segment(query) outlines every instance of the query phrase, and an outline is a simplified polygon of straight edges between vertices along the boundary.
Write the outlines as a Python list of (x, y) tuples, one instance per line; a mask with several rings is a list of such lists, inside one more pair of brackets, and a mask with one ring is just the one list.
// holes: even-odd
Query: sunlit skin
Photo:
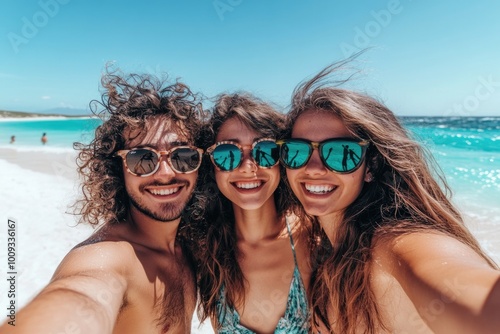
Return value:
[[(152, 175), (145, 177), (140, 177), (130, 174), (123, 165), (123, 167), (126, 189), (132, 203), (131, 210), (131, 214), (136, 215), (143, 215), (156, 220), (165, 222), (177, 219), (190, 198), (196, 182), (197, 176), (197, 172), (187, 174), (175, 173), (167, 161), (167, 156), (162, 156), (159, 169)], [(146, 135), (127, 142), (126, 149), (141, 147), (153, 148), (159, 151), (171, 149), (173, 147), (188, 144), (188, 139), (181, 135), (178, 127), (170, 122), (164, 120), (156, 119), (147, 126), (158, 130), (152, 131), (144, 131)]]
[[(321, 220), (329, 222), (322, 227), (328, 230), (327, 235), (332, 237), (335, 223), (342, 215), (344, 211), (359, 195), (365, 181), (369, 179), (370, 174), (367, 170), (365, 162), (354, 172), (347, 174), (341, 174), (330, 171), (324, 165), (320, 158), (318, 150), (314, 150), (310, 159), (304, 167), (297, 169), (287, 169), (287, 176), (291, 187), (307, 213), (316, 216)], [(354, 138), (341, 120), (330, 112), (318, 110), (309, 110), (300, 115), (294, 124), (291, 137), (320, 142), (326, 139), (335, 138)]]
[(233, 204), (234, 210), (255, 210), (260, 209), (265, 205), (270, 205), (274, 206), (273, 194), (279, 184), (280, 174), (278, 165), (268, 169), (258, 167), (251, 157), (250, 148), (255, 140), (262, 139), (259, 134), (245, 125), (238, 118), (231, 118), (222, 125), (216, 137), (216, 141), (234, 141), (245, 147), (244, 151), (243, 160), (240, 166), (231, 172), (216, 171), (215, 173), (217, 184), (220, 190)]
[[(238, 252), (238, 262), (245, 278), (245, 303), (234, 306), (240, 317), (240, 324), (258, 333), (274, 333), (279, 320), (285, 313), (294, 266), (294, 260), (288, 232), (283, 219), (278, 216), (273, 195), (280, 181), (279, 165), (267, 169), (259, 168), (251, 158), (250, 147), (254, 141), (263, 138), (258, 133), (245, 125), (238, 118), (231, 118), (222, 125), (216, 137), (216, 141), (234, 141), (245, 147), (241, 166), (230, 172), (215, 171), (216, 181), (221, 193), (233, 203)], [(290, 223), (299, 267), (304, 286), (308, 287), (310, 275), (306, 239), (297, 228), (297, 222), (292, 219)]]
[[(500, 290), (500, 274), (489, 266), (476, 252), (453, 237), (434, 231), (423, 231), (399, 235), (375, 236), (371, 246), (371, 260), (368, 267), (371, 287), (378, 310), (388, 330), (377, 328), (376, 333), (496, 333), (498, 329), (498, 313)], [(346, 227), (340, 225), (345, 210), (359, 195), (364, 184), (371, 181), (372, 177), (364, 161), (359, 169), (349, 174), (340, 174), (329, 171), (322, 163), (316, 149), (309, 162), (302, 168), (295, 170), (287, 169), (287, 175), (292, 189), (308, 213), (316, 216), (335, 248), (336, 230)], [(319, 142), (328, 138), (353, 137), (341, 120), (331, 113), (317, 110), (308, 110), (299, 116), (293, 127), (292, 137), (306, 139)], [(335, 309), (328, 309), (329, 322), (334, 323), (337, 313)], [(328, 332), (321, 322), (318, 326), (322, 333)], [(364, 328), (359, 326), (357, 332), (364, 332)], [(488, 320), (483, 326), (481, 319)]]
[[(163, 155), (160, 168), (153, 174), (145, 177), (133, 176), (123, 167), (124, 182), (132, 204), (124, 222), (105, 225), (89, 238), (68, 253), (57, 269), (49, 285), (24, 309), (19, 312), (19, 318), (32, 321), (21, 321), (15, 326), (19, 333), (59, 333), (66, 332), (127, 334), (146, 333), (190, 333), (192, 318), (196, 303), (196, 293), (194, 275), (181, 247), (176, 238), (180, 220), (179, 215), (190, 196), (196, 181), (197, 172), (189, 174), (174, 173)], [(124, 132), (127, 149), (140, 146), (163, 150), (188, 142), (179, 128), (162, 117), (155, 117), (146, 121), (146, 127), (136, 133)], [(170, 320), (162, 324), (161, 319), (167, 311)], [(45, 322), (44, 317), (53, 320)]]

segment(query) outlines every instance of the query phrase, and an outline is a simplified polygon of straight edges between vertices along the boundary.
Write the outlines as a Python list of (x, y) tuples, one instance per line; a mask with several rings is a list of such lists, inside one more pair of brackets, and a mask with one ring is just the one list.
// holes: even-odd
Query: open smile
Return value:
[(234, 182), (232, 183), (236, 188), (245, 190), (249, 190), (256, 189), (262, 186), (263, 182), (261, 181), (253, 180), (255, 181), (247, 181), (243, 182), (243, 181)]
[(175, 187), (177, 188), (161, 189), (148, 189), (148, 191), (154, 195), (161, 196), (166, 196), (174, 194), (180, 191), (180, 187)]
[(312, 194), (317, 195), (321, 195), (330, 193), (338, 187), (331, 185), (321, 185), (315, 184), (303, 183), (302, 185), (306, 192)]

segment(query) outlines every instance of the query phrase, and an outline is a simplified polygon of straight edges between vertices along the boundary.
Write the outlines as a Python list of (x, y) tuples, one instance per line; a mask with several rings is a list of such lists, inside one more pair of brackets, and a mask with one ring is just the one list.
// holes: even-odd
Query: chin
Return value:
[(304, 206), (304, 210), (305, 210), (307, 214), (314, 216), (320, 217), (328, 215), (334, 213), (328, 208), (309, 207)]

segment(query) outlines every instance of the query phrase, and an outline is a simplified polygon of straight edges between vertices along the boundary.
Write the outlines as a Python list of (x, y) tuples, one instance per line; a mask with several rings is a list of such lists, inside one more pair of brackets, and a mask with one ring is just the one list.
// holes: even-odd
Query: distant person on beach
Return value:
[(204, 164), (200, 171), (199, 190), (195, 193), (202, 210), (196, 215), (205, 219), (207, 231), (198, 250), (200, 260), (198, 279), (200, 294), (200, 321), (210, 318), (216, 333), (308, 333), (310, 321), (306, 292), (310, 277), (308, 233), (291, 213), (290, 192), (281, 179), (278, 147), (276, 139), (283, 129), (284, 116), (268, 104), (246, 93), (232, 95), (224, 94), (217, 98), (204, 138), (212, 163)]
[[(281, 161), (287, 169), (287, 179), (295, 195), (308, 215), (321, 226), (326, 236), (326, 243), (318, 243), (318, 250), (313, 252), (312, 263), (318, 266), (313, 276), (311, 299), (316, 333), (482, 333), (500, 333), (500, 272), (497, 265), (486, 255), (476, 240), (464, 225), (462, 218), (434, 177), (438, 170), (432, 170), (423, 148), (411, 139), (395, 115), (382, 104), (369, 96), (329, 85), (331, 73), (337, 73), (348, 61), (331, 65), (310, 80), (298, 86), (293, 95), (291, 110), (288, 115), (288, 133), (281, 147)], [(357, 158), (345, 163), (347, 146)], [(292, 162), (287, 152), (298, 152)], [(448, 190), (446, 183), (441, 177), (442, 184)]]
[(10, 140), (10, 144), (13, 144), (15, 141), (15, 137), (16, 136), (12, 135)]
[(47, 143), (48, 139), (45, 132), (44, 134), (43, 132), (42, 138), (41, 136), (41, 140), (42, 144), (46, 145), (45, 144)]
[(168, 85), (152, 76), (140, 75), (122, 76), (110, 70), (101, 80), (105, 91), (100, 102), (94, 101), (93, 107), (104, 112), (93, 111), (103, 117), (103, 124), (96, 129), (95, 137), (89, 145), (80, 144), (75, 146), (80, 152), (78, 159), (79, 172), (83, 178), (83, 199), (77, 203), (77, 212), (82, 215), (81, 221), (99, 227), (93, 235), (69, 252), (57, 269), (49, 285), (30, 303), (17, 314), (16, 326), (12, 327), (7, 323), (0, 328), (0, 333), (114, 333), (118, 334), (157, 333), (190, 333), (196, 302), (195, 274), (190, 254), (187, 250), (186, 221), (182, 215), (195, 186), (203, 151), (194, 145), (202, 124), (203, 110), (198, 98), (187, 86), (179, 82)]

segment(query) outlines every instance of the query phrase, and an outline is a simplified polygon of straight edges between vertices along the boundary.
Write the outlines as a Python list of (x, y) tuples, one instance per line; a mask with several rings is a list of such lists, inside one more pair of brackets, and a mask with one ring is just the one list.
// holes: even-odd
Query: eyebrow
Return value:
[[(230, 141), (235, 142), (239, 144), (241, 143), (241, 140), (236, 138), (226, 138), (228, 139), (217, 140), (217, 142), (226, 141)], [(270, 138), (266, 136), (260, 136), (262, 137), (257, 137), (253, 138), (252, 143), (253, 143), (258, 140), (265, 138)]]
[[(189, 142), (185, 141), (174, 141), (172, 142), (168, 142), (166, 143), (170, 149), (172, 147), (183, 146), (188, 146), (190, 145)], [(149, 144), (145, 143), (146, 144), (141, 144), (133, 147), (138, 148), (145, 148), (145, 147), (154, 149), (159, 150), (158, 146), (156, 145)]]

